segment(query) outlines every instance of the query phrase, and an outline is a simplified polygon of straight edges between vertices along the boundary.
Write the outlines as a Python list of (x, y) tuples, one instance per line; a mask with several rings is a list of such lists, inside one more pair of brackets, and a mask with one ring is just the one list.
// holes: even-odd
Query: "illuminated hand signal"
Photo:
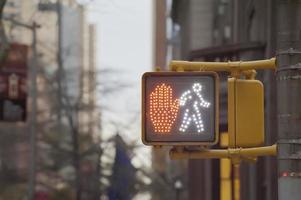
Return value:
[(202, 85), (199, 83), (194, 83), (192, 87), (192, 91), (188, 90), (183, 93), (180, 98), (180, 106), (185, 108), (184, 115), (179, 131), (183, 132), (187, 132), (186, 131), (190, 125), (190, 124), (192, 120), (195, 125), (198, 133), (203, 132), (204, 132), (204, 125), (201, 114), (200, 109), (201, 107), (206, 108), (210, 107), (210, 103), (204, 100), (201, 94), (202, 89)]
[(179, 107), (179, 102), (177, 99), (173, 100), (172, 88), (168, 85), (163, 83), (163, 84), (157, 86), (154, 90), (150, 95), (150, 118), (153, 125), (156, 133), (169, 133), (171, 130), (171, 128), (176, 119), (178, 113)]

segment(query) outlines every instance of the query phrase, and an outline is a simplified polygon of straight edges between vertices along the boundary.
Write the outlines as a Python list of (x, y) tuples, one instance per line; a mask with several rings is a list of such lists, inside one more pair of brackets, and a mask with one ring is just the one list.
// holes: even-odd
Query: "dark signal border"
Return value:
[[(219, 77), (217, 73), (212, 71), (199, 71), (195, 72), (147, 72), (143, 74), (142, 79), (142, 107), (141, 111), (142, 117), (142, 134), (141, 136), (143, 144), (153, 146), (209, 146), (217, 144), (219, 137), (219, 87), (220, 89), (219, 82)], [(215, 129), (214, 134), (214, 140), (212, 141), (172, 141), (168, 142), (164, 141), (148, 141), (146, 138), (146, 96), (147, 98), (146, 89), (146, 79), (149, 77), (153, 77), (167, 77), (172, 76), (170, 77), (183, 76), (200, 76), (198, 77), (206, 76), (210, 76), (214, 78), (214, 86), (215, 92), (214, 90), (215, 95), (214, 96), (215, 100), (214, 113), (214, 119), (215, 117), (214, 125)]]

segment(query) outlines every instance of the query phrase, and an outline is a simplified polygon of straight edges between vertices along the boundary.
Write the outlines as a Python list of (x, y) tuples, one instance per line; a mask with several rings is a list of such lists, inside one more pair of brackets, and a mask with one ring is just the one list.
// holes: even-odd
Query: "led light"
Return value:
[[(194, 83), (192, 86), (192, 91), (188, 90), (184, 92), (183, 93), (180, 98), (180, 107), (186, 107), (185, 111), (184, 112), (184, 116), (182, 120), (182, 122), (179, 129), (180, 132), (186, 132), (190, 124), (190, 121), (193, 120), (193, 121), (198, 133), (203, 132), (205, 131), (203, 121), (201, 116), (200, 109), (201, 107), (206, 108), (210, 107), (210, 103), (204, 100), (201, 94), (202, 89), (202, 85), (199, 83)], [(190, 111), (189, 107), (190, 109), (191, 107), (191, 113)], [(189, 102), (193, 102), (192, 104)]]
[(171, 131), (171, 127), (176, 119), (178, 113), (179, 107), (179, 102), (177, 99), (173, 101), (172, 87), (164, 83), (156, 86), (153, 92), (151, 92), (150, 97), (150, 118), (152, 122), (154, 128), (154, 132), (157, 133), (168, 133)]

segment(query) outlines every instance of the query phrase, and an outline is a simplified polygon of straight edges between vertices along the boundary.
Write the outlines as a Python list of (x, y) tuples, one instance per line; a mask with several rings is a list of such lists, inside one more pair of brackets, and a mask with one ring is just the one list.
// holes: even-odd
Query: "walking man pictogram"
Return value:
[(202, 89), (202, 85), (199, 83), (194, 83), (192, 87), (192, 90), (188, 90), (183, 93), (180, 98), (180, 104), (179, 102), (181, 108), (185, 109), (182, 121), (180, 126), (179, 131), (183, 132), (183, 133), (187, 131), (188, 127), (190, 127), (191, 123), (192, 122), (193, 122), (196, 128), (198, 133), (205, 132), (204, 125), (202, 118), (201, 108), (208, 108), (210, 105), (210, 103), (204, 100), (201, 93)]

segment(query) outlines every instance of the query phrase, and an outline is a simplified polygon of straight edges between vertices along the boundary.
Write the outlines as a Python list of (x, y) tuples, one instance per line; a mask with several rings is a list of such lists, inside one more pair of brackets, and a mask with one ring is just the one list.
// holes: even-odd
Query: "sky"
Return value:
[[(97, 25), (97, 30), (97, 67), (99, 71), (107, 70), (111, 71), (98, 75), (99, 82), (113, 83), (117, 85), (127, 85), (124, 87), (115, 89), (113, 93), (98, 95), (98, 101), (105, 109), (101, 111), (102, 125), (102, 138), (105, 140), (118, 132), (129, 143), (134, 143), (138, 145), (138, 149), (142, 149), (142, 152), (147, 151), (141, 142), (140, 136), (141, 132), (140, 112), (141, 102), (141, 77), (144, 72), (152, 70), (153, 56), (153, 28), (152, 0), (95, 0), (89, 2), (88, 11), (89, 21)], [(143, 155), (137, 155), (138, 159), (143, 160)]]

